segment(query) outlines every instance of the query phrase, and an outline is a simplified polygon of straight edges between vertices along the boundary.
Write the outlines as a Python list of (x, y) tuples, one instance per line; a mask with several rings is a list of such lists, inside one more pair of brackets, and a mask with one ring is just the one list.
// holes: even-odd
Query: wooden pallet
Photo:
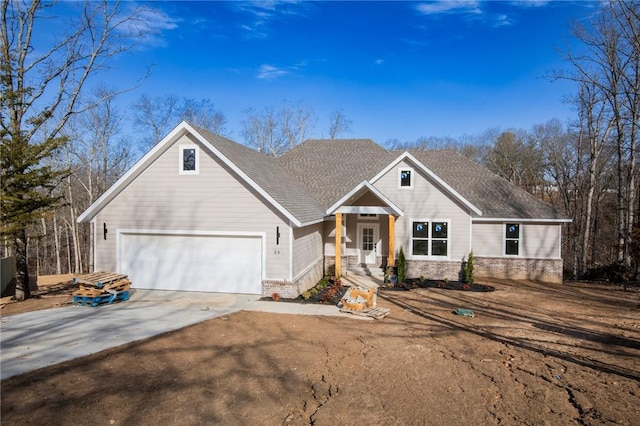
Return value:
[(73, 296), (73, 305), (85, 305), (89, 306), (94, 307), (105, 304), (110, 304), (117, 301), (125, 301), (129, 299), (129, 292), (127, 291), (121, 292), (113, 291), (113, 293), (109, 293), (94, 297), (82, 296)]
[(340, 309), (340, 312), (348, 313), (359, 316), (371, 317), (375, 319), (381, 319), (385, 317), (390, 314), (390, 309), (386, 308), (365, 308), (367, 309), (360, 310)]
[(72, 293), (73, 296), (92, 297), (97, 297), (102, 295), (105, 293), (101, 290), (91, 288), (81, 287), (80, 288)]
[(117, 300), (128, 300), (131, 283), (126, 275), (100, 271), (74, 278), (73, 282), (78, 284), (78, 289), (72, 293), (74, 304), (96, 306), (107, 303), (112, 303)]
[(96, 287), (101, 288), (106, 285), (123, 280), (128, 280), (127, 275), (101, 271), (89, 274), (83, 275), (79, 277), (74, 277), (72, 282), (76, 283), (88, 285)]

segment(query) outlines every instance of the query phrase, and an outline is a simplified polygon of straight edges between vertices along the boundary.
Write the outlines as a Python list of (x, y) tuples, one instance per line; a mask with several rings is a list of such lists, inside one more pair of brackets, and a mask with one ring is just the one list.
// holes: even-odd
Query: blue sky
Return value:
[(596, 9), (597, 3), (581, 1), (548, 2), (544, 1), (340, 2), (318, 2), (276, 1), (236, 2), (202, 1), (198, 2), (152, 2), (147, 24), (160, 32), (140, 46), (134, 54), (120, 57), (109, 73), (101, 74), (100, 79), (112, 86), (134, 81), (152, 64), (152, 73), (141, 87), (121, 97), (123, 108), (144, 93), (152, 96), (170, 94), (209, 99), (226, 115), (231, 137), (239, 141), (242, 110), (251, 107), (259, 110), (266, 106), (302, 99), (313, 108), (317, 121), (312, 137), (328, 136), (328, 114), (340, 107), (352, 121), (352, 132), (343, 137), (371, 138), (381, 143), (393, 138), (409, 142), (423, 136), (456, 136), (479, 133), (491, 127), (528, 129), (533, 125), (556, 117), (564, 121), (575, 115), (564, 99), (574, 91), (568, 82), (550, 82), (543, 77), (549, 70), (568, 67), (558, 51), (570, 42), (571, 21), (588, 18)]

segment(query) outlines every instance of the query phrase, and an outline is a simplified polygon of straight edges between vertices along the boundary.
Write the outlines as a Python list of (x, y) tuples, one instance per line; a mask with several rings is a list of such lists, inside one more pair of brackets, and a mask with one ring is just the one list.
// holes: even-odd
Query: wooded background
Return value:
[[(20, 3), (3, 0), (1, 41), (2, 137), (2, 231), (4, 256), (17, 254), (28, 249), (29, 275), (92, 272), (92, 233), (88, 224), (78, 224), (76, 218), (147, 151), (183, 119), (222, 135), (230, 134), (224, 112), (217, 109), (211, 100), (183, 98), (169, 94), (157, 97), (143, 95), (127, 109), (116, 109), (114, 100), (120, 93), (140, 87), (114, 89), (103, 84), (87, 84), (91, 75), (98, 75), (112, 57), (129, 54), (136, 41), (147, 29), (136, 26), (136, 33), (123, 34), (120, 27), (124, 21), (140, 19), (144, 9), (136, 9), (123, 19), (119, 3), (87, 2), (84, 15), (75, 23), (77, 30), (49, 49), (40, 46), (37, 52), (48, 52), (36, 59), (25, 53), (32, 50), (29, 33), (36, 23), (42, 2)], [(457, 151), (549, 203), (574, 220), (564, 227), (563, 252), (566, 277), (637, 278), (640, 255), (638, 137), (640, 106), (640, 7), (633, 1), (612, 1), (590, 20), (574, 26), (572, 35), (578, 41), (579, 49), (562, 52), (568, 68), (563, 71), (550, 70), (546, 76), (549, 80), (564, 79), (575, 83), (575, 95), (569, 100), (575, 111), (575, 118), (566, 123), (552, 118), (529, 129), (491, 128), (480, 134), (449, 138), (422, 137), (414, 141), (387, 140), (383, 144), (390, 149), (448, 149)], [(305, 140), (319, 122), (306, 99), (244, 110), (240, 130), (241, 142), (267, 155), (279, 155)], [(324, 125), (331, 139), (350, 136), (352, 123), (342, 109), (337, 108)], [(134, 117), (136, 134), (125, 132), (124, 117)], [(353, 135), (372, 138), (376, 135)]]

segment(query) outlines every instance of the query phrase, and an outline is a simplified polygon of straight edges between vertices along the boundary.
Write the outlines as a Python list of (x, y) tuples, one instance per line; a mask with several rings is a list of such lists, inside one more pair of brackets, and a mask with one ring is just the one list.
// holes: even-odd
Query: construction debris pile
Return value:
[(375, 319), (379, 319), (383, 318), (389, 314), (390, 310), (386, 308), (377, 308), (377, 288), (372, 287), (367, 289), (352, 287), (347, 292), (340, 302), (341, 312), (345, 312), (357, 315), (371, 317)]
[(129, 292), (131, 283), (127, 275), (105, 272), (96, 272), (89, 274), (74, 278), (72, 282), (80, 284), (78, 290), (73, 292), (73, 304), (88, 305), (93, 307), (104, 304), (109, 304), (120, 300), (125, 301), (129, 299)]

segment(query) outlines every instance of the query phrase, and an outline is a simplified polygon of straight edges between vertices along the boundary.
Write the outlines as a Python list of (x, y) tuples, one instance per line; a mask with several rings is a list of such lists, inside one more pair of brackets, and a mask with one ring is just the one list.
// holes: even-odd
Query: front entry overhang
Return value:
[[(336, 220), (335, 261), (335, 273), (336, 277), (341, 277), (342, 245), (342, 218), (343, 214), (386, 214), (389, 218), (389, 244), (387, 266), (393, 266), (395, 262), (395, 218), (404, 214), (402, 210), (392, 202), (376, 188), (367, 181), (363, 181), (344, 196), (326, 211), (327, 215), (335, 215)], [(379, 201), (379, 205), (352, 205), (366, 193), (372, 193)]]
[[(388, 214), (396, 216), (403, 216), (403, 211), (390, 200), (380, 191), (367, 181), (364, 181), (358, 185), (346, 194), (326, 211), (327, 215), (333, 215), (337, 213), (349, 214), (353, 213), (372, 214)], [(369, 191), (380, 200), (382, 206), (355, 206), (350, 204)]]

